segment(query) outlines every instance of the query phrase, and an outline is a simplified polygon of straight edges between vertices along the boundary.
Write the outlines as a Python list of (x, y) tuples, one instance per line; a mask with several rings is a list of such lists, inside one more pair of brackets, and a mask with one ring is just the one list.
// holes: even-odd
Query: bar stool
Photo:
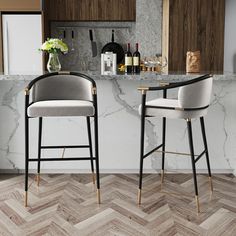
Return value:
[[(83, 74), (72, 72), (57, 72), (55, 73), (51, 73), (40, 76), (30, 82), (28, 86), (25, 89), (25, 206), (28, 206), (28, 174), (29, 162), (37, 162), (37, 183), (39, 186), (40, 174), (40, 165), (41, 161), (63, 161), (86, 160), (90, 160), (93, 180), (95, 185), (94, 165), (93, 161), (95, 160), (96, 166), (97, 198), (99, 205), (100, 203), (100, 191), (99, 168), (98, 132), (97, 92), (95, 80)], [(59, 146), (44, 146), (41, 144), (42, 136), (42, 125), (43, 117), (64, 117), (67, 116), (79, 116), (86, 117), (89, 145), (75, 145), (69, 146), (65, 145)], [(53, 158), (41, 158), (41, 149), (63, 149), (63, 155), (66, 148), (89, 148), (90, 157)], [(39, 118), (38, 147), (38, 158), (31, 158), (29, 155), (29, 118)], [(94, 120), (94, 129), (95, 157), (93, 154), (90, 120), (92, 116)]]
[[(173, 153), (165, 150), (166, 136), (166, 118), (181, 119), (185, 119), (187, 123), (188, 134), (190, 153), (192, 165), (193, 176), (195, 191), (195, 195), (197, 210), (198, 214), (200, 211), (196, 171), (195, 163), (205, 154), (208, 171), (210, 188), (212, 195), (213, 189), (211, 174), (207, 141), (205, 131), (204, 116), (206, 115), (209, 106), (212, 88), (212, 75), (205, 75), (188, 81), (169, 84), (168, 83), (158, 87), (142, 87), (138, 88), (142, 93), (142, 102), (138, 109), (141, 116), (141, 131), (140, 154), (140, 164), (139, 183), (138, 204), (141, 204), (142, 174), (143, 176), (143, 163), (144, 159), (154, 152), (161, 148), (162, 158), (161, 184), (163, 184), (164, 178), (164, 171), (165, 153)], [(144, 143), (145, 121), (145, 117), (162, 117), (162, 143), (144, 155)], [(203, 152), (199, 155), (195, 155), (194, 150), (191, 119), (200, 118), (201, 129), (204, 146)], [(160, 98), (146, 102), (146, 95), (147, 91), (163, 91), (163, 98)], [(178, 99), (167, 99), (167, 90), (175, 88), (179, 88), (178, 93)], [(184, 154), (182, 153), (174, 153), (177, 154)]]

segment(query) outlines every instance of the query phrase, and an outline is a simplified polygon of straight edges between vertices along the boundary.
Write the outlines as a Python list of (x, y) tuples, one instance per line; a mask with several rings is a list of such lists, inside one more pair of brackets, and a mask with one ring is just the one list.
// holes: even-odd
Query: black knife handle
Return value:
[(92, 30), (89, 30), (90, 40), (93, 41), (93, 34)]

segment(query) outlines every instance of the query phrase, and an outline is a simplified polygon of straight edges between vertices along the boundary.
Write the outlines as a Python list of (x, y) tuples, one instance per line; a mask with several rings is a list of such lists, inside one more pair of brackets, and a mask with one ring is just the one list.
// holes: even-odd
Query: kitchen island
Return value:
[[(141, 100), (141, 96), (137, 89), (140, 85), (155, 86), (161, 81), (173, 82), (185, 80), (199, 76), (195, 74), (188, 75), (174, 74), (158, 74), (154, 72), (144, 72), (139, 75), (125, 75), (103, 76), (95, 72), (85, 72), (96, 81), (98, 90), (99, 133), (100, 163), (101, 172), (116, 173), (138, 173), (139, 165), (140, 117), (137, 110)], [(208, 114), (205, 119), (211, 165), (213, 173), (236, 173), (236, 127), (235, 123), (236, 117), (236, 75), (226, 73), (222, 75), (214, 75), (212, 99)], [(0, 75), (0, 133), (0, 166), (1, 172), (22, 172), (24, 168), (24, 89), (29, 82), (37, 76), (11, 75)], [(87, 132), (84, 118), (71, 117), (63, 118), (45, 118), (43, 128), (42, 143), (49, 145), (87, 144)], [(167, 120), (167, 150), (181, 152), (189, 152), (185, 120)], [(42, 172), (52, 172), (75, 173), (90, 172), (90, 162), (78, 162), (42, 162)], [(161, 119), (151, 118), (146, 122), (145, 145), (146, 152), (161, 142)], [(166, 168), (171, 172), (191, 172), (191, 158), (172, 155), (166, 155)], [(146, 173), (159, 171), (161, 166), (160, 153), (156, 153), (144, 160), (144, 169)], [(37, 157), (38, 119), (31, 119), (30, 148), (31, 156)], [(200, 153), (203, 147), (200, 129), (200, 123), (197, 119), (193, 124), (194, 134), (195, 152)], [(62, 150), (43, 150), (42, 156), (49, 157), (57, 157), (62, 155)], [(86, 150), (66, 150), (65, 157), (87, 154)], [(198, 172), (205, 173), (207, 168), (203, 157), (197, 164)], [(161, 92), (149, 92), (147, 100), (162, 96)], [(176, 90), (171, 90), (167, 96), (174, 98), (177, 96)], [(36, 163), (30, 165), (31, 172), (35, 172)]]

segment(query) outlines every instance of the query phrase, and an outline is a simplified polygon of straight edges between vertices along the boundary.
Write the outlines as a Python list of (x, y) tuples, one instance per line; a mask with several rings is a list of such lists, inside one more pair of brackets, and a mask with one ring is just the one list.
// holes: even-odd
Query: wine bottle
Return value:
[(130, 43), (128, 43), (127, 46), (127, 50), (125, 54), (125, 73), (130, 74), (132, 73), (132, 54), (130, 50)]
[(136, 50), (133, 54), (133, 71), (135, 74), (139, 74), (140, 72), (140, 52), (138, 50), (138, 43), (136, 43)]

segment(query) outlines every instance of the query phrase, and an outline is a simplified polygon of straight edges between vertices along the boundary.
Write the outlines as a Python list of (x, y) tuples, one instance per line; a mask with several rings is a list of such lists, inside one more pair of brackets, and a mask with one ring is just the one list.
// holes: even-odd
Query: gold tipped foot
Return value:
[(200, 212), (200, 208), (199, 197), (196, 195), (195, 197), (197, 210), (197, 214), (201, 213)]
[(92, 172), (92, 179), (94, 186), (95, 184), (95, 180), (96, 180), (94, 172)]
[(28, 193), (29, 192), (25, 191), (25, 202), (24, 203), (26, 208), (28, 205)]
[(101, 198), (100, 193), (100, 189), (97, 189), (97, 198), (98, 204), (101, 204)]
[(213, 192), (213, 188), (212, 177), (209, 177), (209, 181), (210, 193), (210, 198), (212, 198)]
[(39, 187), (40, 179), (40, 174), (38, 172), (37, 177), (37, 181), (36, 179), (37, 183), (38, 188)]
[(163, 188), (164, 178), (164, 170), (161, 170), (161, 190)]
[(139, 189), (138, 194), (138, 205), (141, 205), (141, 189)]

